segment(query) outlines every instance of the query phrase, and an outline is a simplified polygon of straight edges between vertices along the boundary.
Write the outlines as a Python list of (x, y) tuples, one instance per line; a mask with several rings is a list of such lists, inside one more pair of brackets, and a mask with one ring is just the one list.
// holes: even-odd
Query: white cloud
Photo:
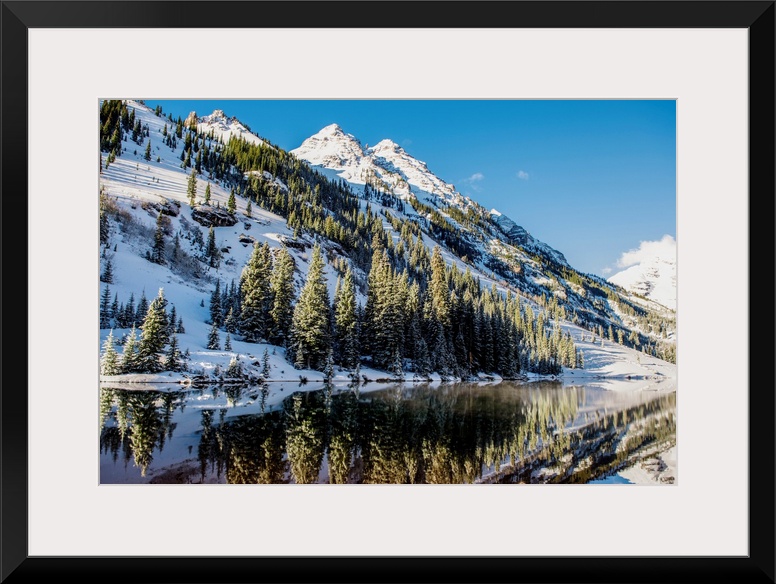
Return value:
[(612, 269), (607, 267), (605, 268), (603, 268), (602, 273), (603, 275), (607, 275), (612, 272)]
[(519, 170), (517, 174), (517, 177), (522, 180), (527, 180), (529, 179), (529, 175), (526, 171), (522, 170)]
[[(477, 184), (485, 178), (483, 173), (476, 172), (469, 177), (462, 180), (463, 183), (473, 191), (476, 192), (481, 192), (481, 187)], [(463, 193), (466, 194), (472, 194), (470, 193)]]
[(665, 234), (661, 240), (655, 241), (642, 241), (638, 248), (624, 252), (616, 264), (618, 268), (626, 268), (630, 266), (636, 265), (655, 256), (667, 258), (675, 258), (676, 254), (676, 241), (672, 236)]

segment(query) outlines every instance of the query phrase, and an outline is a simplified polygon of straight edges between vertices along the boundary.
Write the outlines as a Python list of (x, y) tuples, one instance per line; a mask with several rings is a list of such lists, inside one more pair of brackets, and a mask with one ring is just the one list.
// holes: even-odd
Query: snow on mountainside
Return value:
[(608, 281), (660, 304), (672, 310), (676, 310), (677, 287), (676, 282), (676, 244), (674, 239), (666, 235), (660, 242), (643, 242), (639, 249), (627, 252), (620, 261), (620, 266), (627, 268), (609, 277)]
[(351, 134), (346, 134), (338, 124), (331, 124), (306, 140), (297, 148), (290, 151), (293, 155), (311, 164), (341, 171), (338, 175), (351, 183), (362, 184), (369, 182), (375, 186), (388, 190), (405, 199), (416, 195), (419, 190), (427, 196), (433, 195), (447, 202), (452, 202), (461, 206), (473, 203), (457, 193), (453, 185), (447, 183), (430, 172), (425, 163), (416, 159), (408, 154), (396, 142), (386, 139), (371, 147), (364, 148), (359, 140)]
[(513, 220), (493, 208), (490, 213), (492, 220), (511, 241), (522, 247), (548, 256), (552, 258), (558, 263), (568, 265), (566, 260), (562, 253), (535, 239), (522, 227), (516, 224)]
[[(364, 147), (358, 138), (346, 132), (338, 124), (330, 124), (289, 152), (333, 177), (344, 179), (356, 190), (366, 194), (367, 190), (387, 193), (410, 204), (399, 207), (399, 214), (418, 222), (427, 221), (424, 229), (437, 236), (440, 222), (453, 231), (458, 242), (471, 244), (456, 250), (459, 257), (465, 254), (470, 265), (486, 276), (509, 284), (528, 296), (539, 297), (545, 294), (562, 302), (569, 311), (578, 311), (579, 318), (606, 326), (610, 323), (651, 336), (656, 330), (642, 310), (663, 312), (661, 307), (645, 303), (638, 296), (617, 298), (604, 279), (575, 272), (561, 252), (531, 236), (529, 232), (509, 217), (494, 209), (488, 211), (476, 202), (458, 192), (453, 185), (436, 176), (425, 163), (415, 158), (390, 139), (386, 139), (371, 147)], [(662, 339), (674, 342), (673, 328), (670, 324), (656, 335)], [(670, 292), (660, 295), (662, 306)], [(439, 212), (434, 218), (429, 210)], [(642, 294), (637, 288), (633, 293)]]
[[(375, 187), (392, 193), (405, 201), (413, 199), (438, 207), (454, 207), (464, 213), (468, 211), (487, 216), (485, 210), (474, 201), (458, 192), (452, 184), (446, 182), (430, 171), (426, 163), (415, 158), (390, 139), (384, 139), (374, 146), (365, 148), (354, 135), (346, 133), (338, 124), (331, 124), (306, 140), (297, 148), (289, 152), (312, 165), (338, 171), (336, 175), (355, 185), (370, 184)], [(568, 265), (562, 253), (537, 240), (511, 219), (493, 209), (489, 214), (492, 222), (507, 238), (510, 243), (515, 243), (527, 250), (544, 255), (561, 264)]]
[(257, 144), (264, 144), (263, 140), (253, 133), (235, 117), (228, 118), (222, 110), (216, 109), (209, 115), (198, 118), (195, 112), (190, 112), (187, 122), (196, 121), (197, 130), (204, 134), (208, 134), (212, 131), (215, 138), (221, 138), (224, 143), (228, 142), (231, 137), (241, 138), (250, 143)]

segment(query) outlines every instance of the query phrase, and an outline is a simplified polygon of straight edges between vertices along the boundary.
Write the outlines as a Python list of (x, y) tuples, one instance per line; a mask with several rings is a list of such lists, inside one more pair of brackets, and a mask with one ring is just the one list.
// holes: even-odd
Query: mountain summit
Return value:
[[(494, 209), (489, 213), (476, 202), (457, 191), (454, 185), (445, 181), (432, 172), (425, 163), (409, 154), (398, 144), (390, 139), (384, 139), (373, 146), (364, 148), (360, 140), (344, 131), (338, 124), (331, 124), (306, 140), (290, 153), (313, 165), (336, 171), (336, 175), (355, 186), (362, 185), (382, 193), (387, 193), (411, 204), (404, 212), (412, 215), (414, 206), (421, 208), (414, 214), (425, 215), (421, 206), (430, 205), (433, 209), (447, 210), (447, 215), (460, 213), (466, 216), (480, 216), (483, 222), (490, 223), (497, 231), (476, 234), (481, 239), (495, 234), (508, 243), (518, 245), (533, 253), (548, 257), (555, 263), (569, 266), (562, 253), (535, 239), (523, 228), (510, 218)], [(452, 220), (450, 225), (457, 230), (460, 226), (460, 221)]]
[(639, 248), (625, 253), (620, 260), (619, 266), (627, 268), (609, 277), (608, 281), (618, 285), (629, 291), (640, 295), (676, 311), (676, 241), (670, 236), (666, 235), (660, 241), (652, 242), (642, 242)]

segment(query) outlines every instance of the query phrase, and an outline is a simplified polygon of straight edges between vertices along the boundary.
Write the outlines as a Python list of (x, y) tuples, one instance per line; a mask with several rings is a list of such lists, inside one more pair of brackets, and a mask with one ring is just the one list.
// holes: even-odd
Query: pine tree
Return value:
[(121, 369), (119, 365), (119, 359), (118, 354), (115, 349), (115, 340), (113, 334), (112, 328), (103, 345), (104, 351), (101, 363), (101, 374), (107, 376), (117, 375), (121, 373)]
[(141, 293), (141, 298), (140, 298), (133, 322), (138, 327), (142, 324), (149, 307), (148, 301), (143, 290)]
[(197, 174), (195, 168), (191, 173), (188, 179), (187, 188), (187, 193), (189, 201), (190, 206), (194, 207), (196, 203), (197, 185)]
[(214, 323), (211, 328), (209, 333), (207, 345), (207, 349), (214, 350), (220, 350), (220, 341), (218, 328), (216, 324)]
[(231, 339), (230, 334), (227, 332), (225, 336), (224, 349), (226, 351), (230, 351), (232, 350)]
[(106, 245), (109, 241), (110, 228), (107, 213), (104, 208), (100, 207), (99, 221), (99, 228), (100, 244)]
[(121, 319), (121, 324), (120, 328), (127, 328), (132, 326), (135, 322), (135, 318), (134, 293), (130, 293), (130, 297), (127, 303), (124, 308), (124, 312)]
[(246, 205), (246, 208), (245, 213), (248, 218), (252, 217), (252, 208), (251, 201), (249, 198)]
[(210, 183), (208, 182), (206, 186), (204, 198), (204, 204), (206, 205), (210, 204), (211, 198), (211, 192)]
[(146, 150), (145, 148), (144, 158), (147, 162), (151, 160), (151, 143), (150, 139), (147, 143)]
[(307, 278), (294, 310), (292, 322), (293, 353), (295, 357), (295, 366), (299, 368), (310, 368), (320, 370), (325, 364), (325, 360), (331, 348), (331, 321), (328, 291), (324, 277), (324, 260), (320, 246), (316, 245), (314, 249), (308, 272)]
[(454, 358), (451, 352), (451, 343), (449, 339), (450, 329), (450, 305), (449, 301), (450, 293), (446, 278), (445, 264), (439, 247), (435, 246), (433, 250), (430, 264), (431, 270), (431, 276), (424, 305), (424, 319), (426, 323), (429, 352), (433, 369), (449, 375)]
[(177, 332), (177, 322), (178, 318), (175, 306), (173, 305), (171, 308), (168, 319), (168, 334), (170, 337)]
[(217, 246), (213, 226), (211, 225), (209, 229), (208, 239), (205, 251), (205, 256), (208, 260), (208, 264), (209, 266), (217, 269), (220, 265), (221, 253)]
[(155, 235), (154, 236), (154, 242), (150, 257), (151, 261), (156, 264), (163, 265), (166, 263), (165, 258), (165, 245), (163, 225), (163, 213), (160, 211), (157, 218)]
[(358, 335), (355, 287), (352, 271), (348, 267), (344, 278), (335, 295), (334, 304), (335, 339), (339, 364), (352, 371), (358, 361)]
[(236, 210), (236, 201), (234, 191), (231, 191), (230, 195), (228, 199), (227, 208), (228, 213), (233, 214), (235, 214)]
[(178, 320), (176, 329), (176, 333), (181, 334), (185, 333), (185, 331), (182, 320), (182, 317), (179, 317)]
[(181, 356), (176, 335), (172, 334), (170, 337), (169, 347), (166, 354), (166, 358), (164, 364), (164, 370), (177, 372), (181, 370)]
[(120, 367), (122, 373), (129, 373), (141, 371), (141, 364), (138, 353), (138, 348), (137, 331), (134, 323), (124, 345), (123, 353)]
[(181, 257), (182, 251), (180, 244), (180, 239), (178, 233), (176, 233), (173, 239), (173, 247), (171, 255), (172, 263), (174, 264), (178, 262)]
[(210, 321), (217, 326), (221, 327), (223, 317), (221, 299), (220, 280), (217, 280), (215, 288), (211, 295), (209, 308), (210, 312)]
[(403, 378), (404, 373), (403, 368), (402, 359), (397, 348), (394, 353), (392, 361), (389, 368), (390, 373), (396, 378), (399, 379)]
[(232, 307), (230, 307), (227, 314), (226, 318), (224, 320), (224, 327), (227, 332), (233, 334), (237, 332), (237, 320), (234, 315), (234, 311)]
[(101, 281), (108, 284), (113, 284), (114, 282), (112, 261), (110, 259), (106, 259), (105, 266), (103, 272), (100, 278)]
[(334, 364), (333, 353), (331, 349), (330, 349), (327, 354), (324, 367), (324, 380), (328, 385), (334, 377)]
[(161, 365), (160, 359), (169, 340), (169, 327), (166, 309), (167, 301), (164, 296), (163, 288), (160, 288), (157, 296), (151, 303), (143, 323), (141, 336), (138, 349), (138, 355), (144, 370), (148, 372), (160, 371)]
[(267, 334), (271, 261), (271, 256), (268, 243), (260, 245), (256, 243), (248, 263), (242, 272), (240, 281), (241, 299), (240, 330), (247, 342), (259, 342)]
[(285, 346), (288, 338), (293, 316), (294, 284), (294, 261), (287, 249), (283, 247), (277, 252), (270, 277), (270, 291), (272, 302), (270, 310), (271, 326), (269, 340), (274, 344)]
[(270, 372), (270, 360), (269, 353), (267, 348), (265, 348), (262, 359), (262, 375), (265, 380), (269, 378)]
[(101, 298), (99, 314), (100, 328), (105, 329), (110, 328), (110, 291), (109, 286), (106, 285), (105, 290)]

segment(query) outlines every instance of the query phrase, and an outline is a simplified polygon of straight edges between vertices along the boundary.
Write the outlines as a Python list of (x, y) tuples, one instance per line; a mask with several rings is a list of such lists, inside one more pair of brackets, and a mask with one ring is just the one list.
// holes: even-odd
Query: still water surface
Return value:
[(294, 384), (266, 384), (262, 386), (217, 386), (195, 389), (173, 386), (138, 389), (105, 386), (100, 388), (100, 480), (101, 484), (157, 483), (584, 483), (610, 475), (657, 447), (675, 443), (675, 394), (652, 391), (606, 391), (593, 384), (566, 386), (559, 382), (542, 381), (530, 383), (504, 382), (492, 384), (462, 383), (436, 385), (298, 386)]

